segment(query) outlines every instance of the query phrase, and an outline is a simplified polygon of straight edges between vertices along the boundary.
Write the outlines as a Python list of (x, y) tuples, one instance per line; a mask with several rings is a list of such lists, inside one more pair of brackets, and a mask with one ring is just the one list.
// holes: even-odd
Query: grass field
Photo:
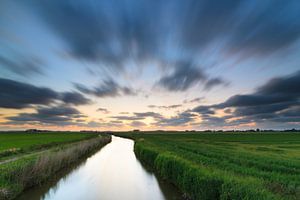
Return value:
[(17, 132), (13, 133), (0, 133), (0, 160), (6, 159), (7, 157), (22, 153), (27, 153), (36, 150), (44, 149), (62, 144), (64, 144), (81, 140), (86, 139), (97, 136), (96, 134), (80, 133), (76, 132), (76, 133), (67, 132), (67, 133), (60, 132), (32, 133)]
[[(12, 148), (23, 148), (25, 156), (17, 156), (18, 159), (5, 163), (0, 164), (0, 199), (12, 199), (28, 188), (38, 185), (56, 176), (59, 171), (70, 166), (75, 165), (87, 156), (99, 149), (111, 141), (111, 136), (104, 134), (70, 133), (43, 133), (37, 134), (18, 133), (14, 134), (5, 134), (1, 135), (1, 145), (5, 146), (4, 150)], [(48, 149), (40, 154), (31, 154), (32, 150), (39, 148)], [(76, 142), (77, 143), (71, 143), (69, 142)]]
[(300, 199), (300, 133), (280, 133), (246, 134), (244, 133), (218, 134), (143, 134), (129, 134), (126, 136), (135, 139), (135, 153), (140, 160), (153, 168), (163, 177), (169, 180), (194, 199)]

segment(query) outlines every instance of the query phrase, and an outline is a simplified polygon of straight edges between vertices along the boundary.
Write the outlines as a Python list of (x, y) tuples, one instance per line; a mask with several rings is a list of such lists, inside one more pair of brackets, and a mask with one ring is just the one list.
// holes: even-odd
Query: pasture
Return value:
[(91, 138), (97, 136), (97, 134), (82, 133), (76, 132), (75, 133), (71, 132), (47, 132), (37, 133), (15, 132), (9, 132), (5, 133), (0, 133), (0, 160), (6, 159), (7, 157), (15, 155), (22, 153), (27, 153), (38, 150), (46, 149), (55, 146), (78, 141)]
[(300, 133), (227, 133), (215, 134), (211, 133), (181, 134), (139, 134), (128, 134), (127, 137), (135, 138), (135, 153), (140, 160), (155, 170), (163, 177), (174, 183), (184, 192), (194, 199), (300, 199)]
[[(2, 136), (8, 143), (4, 149), (4, 151), (11, 148), (20, 148), (25, 155), (17, 155), (12, 159), (4, 157), (5, 160), (0, 164), (0, 199), (12, 199), (16, 197), (26, 189), (39, 185), (53, 178), (55, 178), (59, 171), (70, 167), (80, 163), (85, 158), (101, 148), (111, 141), (111, 136), (103, 134), (101, 135), (97, 134), (77, 133), (42, 133), (36, 134), (17, 133), (13, 134), (3, 134)], [(37, 154), (32, 151), (40, 148), (44, 149)], [(4, 144), (3, 139), (0, 144)]]

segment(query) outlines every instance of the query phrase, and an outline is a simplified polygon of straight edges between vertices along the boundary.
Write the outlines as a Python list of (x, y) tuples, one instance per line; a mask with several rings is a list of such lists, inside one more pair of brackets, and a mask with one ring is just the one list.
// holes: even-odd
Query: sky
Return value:
[(55, 130), (130, 130), (134, 129), (147, 130), (189, 130), (276, 129), (300, 128), (300, 1), (296, 0), (251, 0), (110, 0), (0, 0), (0, 130), (19, 130), (33, 128)]

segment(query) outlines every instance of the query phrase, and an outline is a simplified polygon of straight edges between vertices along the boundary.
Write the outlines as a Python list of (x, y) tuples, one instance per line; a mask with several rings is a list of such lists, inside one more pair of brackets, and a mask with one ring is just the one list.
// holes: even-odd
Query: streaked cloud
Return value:
[(100, 85), (93, 88), (89, 88), (83, 85), (78, 83), (74, 83), (75, 88), (79, 91), (85, 94), (92, 95), (99, 97), (114, 97), (122, 95), (136, 95), (136, 92), (132, 89), (128, 87), (122, 86), (121, 86), (117, 83), (111, 79), (110, 80), (106, 80), (101, 84)]
[(70, 107), (66, 105), (61, 105), (59, 106), (39, 107), (36, 111), (35, 113), (22, 113), (16, 116), (12, 117), (8, 117), (5, 119), (10, 120), (7, 124), (25, 124), (30, 123), (28, 124), (45, 125), (53, 125), (58, 126), (73, 125), (77, 125), (81, 123), (77, 122), (73, 121), (73, 120), (78, 118), (85, 117), (85, 115), (81, 114), (77, 109)]
[(9, 108), (16, 109), (30, 107), (34, 105), (49, 105), (57, 101), (61, 101), (68, 104), (81, 105), (89, 104), (91, 101), (83, 96), (79, 93), (73, 92), (57, 92), (49, 88), (43, 87), (39, 87), (29, 84), (8, 79), (0, 78), (0, 107), (5, 108)]
[[(282, 123), (288, 123), (299, 122), (299, 115), (296, 114), (296, 110), (299, 110), (300, 98), (300, 71), (293, 74), (286, 76), (274, 78), (269, 81), (260, 87), (258, 87), (254, 93), (242, 95), (235, 95), (229, 98), (225, 101), (221, 103), (205, 106), (198, 106), (191, 111), (201, 114), (201, 118), (205, 120), (206, 124), (210, 124), (210, 126), (217, 126), (216, 121), (221, 126), (229, 126), (238, 124), (255, 122), (264, 125), (271, 122)], [(227, 115), (220, 117), (213, 116), (219, 110), (223, 110)]]
[(23, 128), (25, 125), (70, 126), (95, 129), (100, 128), (132, 129), (134, 126), (147, 129), (166, 128), (184, 129), (186, 127), (198, 129), (221, 127), (261, 126), (271, 128), (300, 127), (299, 108), (300, 18), (300, 1), (296, 0), (283, 1), (279, 0), (254, 1), (240, 0), (228, 0), (224, 1), (212, 0), (135, 0), (113, 1), (109, 0), (93, 1), (30, 0), (26, 1), (2, 0), (0, 4), (0, 121)]

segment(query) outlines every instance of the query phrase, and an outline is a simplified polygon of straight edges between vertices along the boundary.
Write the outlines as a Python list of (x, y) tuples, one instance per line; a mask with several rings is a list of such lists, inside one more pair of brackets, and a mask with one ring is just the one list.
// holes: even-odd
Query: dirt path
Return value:
[(18, 160), (22, 158), (31, 157), (29, 156), (37, 155), (50, 151), (50, 149), (45, 149), (47, 150), (42, 150), (37, 152), (29, 153), (22, 155), (21, 155), (11, 158), (1, 161), (0, 160), (0, 165), (11, 162)]
[[(18, 160), (22, 158), (31, 157), (29, 156), (37, 155), (48, 152), (52, 150), (57, 148), (57, 146), (53, 146), (55, 147), (50, 147), (50, 148), (38, 151), (32, 152), (33, 153), (28, 153), (21, 155), (16, 155), (15, 157), (9, 158), (5, 160), (1, 160), (0, 163), (0, 165), (11, 162)], [(73, 145), (79, 143), (83, 141), (84, 141), (86, 140), (82, 140), (78, 141), (65, 144), (62, 145), (64, 146)]]

